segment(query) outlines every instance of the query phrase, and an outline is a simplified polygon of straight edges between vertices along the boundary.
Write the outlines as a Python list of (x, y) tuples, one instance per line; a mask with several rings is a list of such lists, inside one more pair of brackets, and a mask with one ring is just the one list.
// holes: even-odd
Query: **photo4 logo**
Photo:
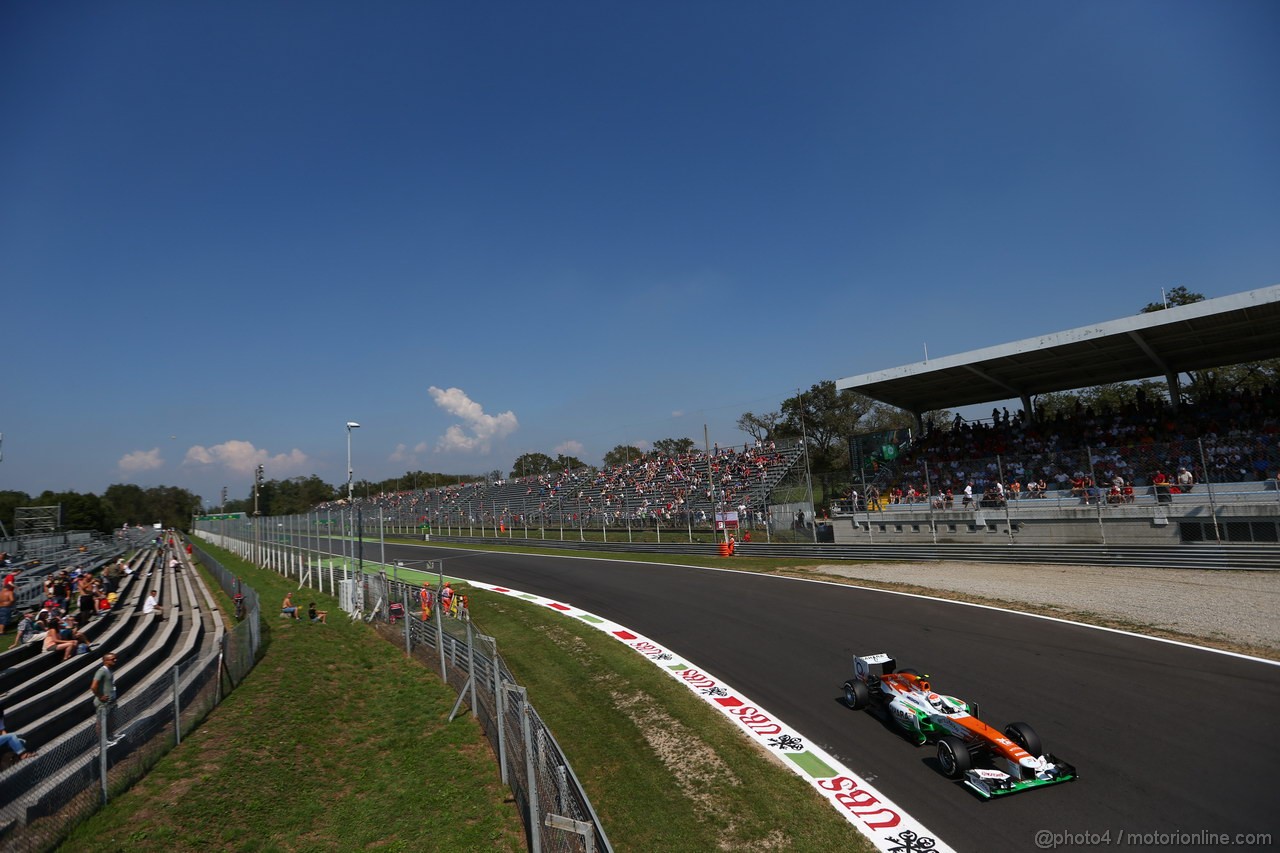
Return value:
[(785, 766), (807, 781), (884, 853), (909, 853), (913, 851), (937, 851), (941, 853), (954, 853), (953, 849), (935, 837), (929, 830), (864, 780), (819, 748), (806, 742), (802, 735), (732, 687), (657, 643), (622, 626), (570, 605), (504, 587), (468, 580), (471, 585), (545, 606), (583, 622), (615, 638), (646, 658), (717, 710), (763, 747), (783, 759)]

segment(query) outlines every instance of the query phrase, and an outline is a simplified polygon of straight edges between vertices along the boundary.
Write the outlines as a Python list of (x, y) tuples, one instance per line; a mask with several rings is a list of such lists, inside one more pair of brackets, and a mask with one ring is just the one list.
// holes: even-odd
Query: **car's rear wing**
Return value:
[(885, 653), (878, 653), (867, 655), (854, 655), (853, 664), (855, 674), (860, 680), (865, 680), (869, 677), (876, 677), (895, 672), (896, 660)]

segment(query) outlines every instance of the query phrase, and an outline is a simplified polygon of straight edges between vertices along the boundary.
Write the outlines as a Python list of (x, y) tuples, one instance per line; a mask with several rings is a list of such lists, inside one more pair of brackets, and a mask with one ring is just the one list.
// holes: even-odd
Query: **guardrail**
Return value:
[[(735, 555), (814, 560), (869, 562), (908, 562), (952, 561), (994, 563), (1033, 563), (1102, 566), (1129, 566), (1177, 569), (1280, 570), (1280, 545), (1255, 544), (1241, 545), (1202, 543), (1174, 546), (1049, 545), (1008, 543), (975, 545), (942, 543), (938, 544), (846, 545), (822, 544), (771, 544), (738, 542)], [(675, 543), (668, 544), (614, 543), (431, 535), (431, 542), (496, 546), (527, 546), (602, 553), (637, 553), (679, 555), (718, 556), (718, 545)]]

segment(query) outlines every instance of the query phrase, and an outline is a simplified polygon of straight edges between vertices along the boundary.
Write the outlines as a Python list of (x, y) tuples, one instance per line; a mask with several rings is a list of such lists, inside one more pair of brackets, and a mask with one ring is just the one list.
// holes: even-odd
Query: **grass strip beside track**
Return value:
[[(261, 593), (268, 652), (244, 683), (145, 778), (76, 830), (62, 849), (81, 851), (206, 849), (227, 850), (525, 850), (524, 831), (487, 742), (469, 715), (445, 722), (456, 696), (432, 669), (406, 659), (399, 648), (341, 614), (332, 597), (297, 587), (278, 575), (251, 567), (226, 551), (201, 545)], [(812, 789), (652, 663), (591, 627), (542, 607), (477, 589), (467, 589), (474, 617), (497, 638), (499, 649), (569, 758), (618, 851), (793, 850), (874, 850), (867, 840)], [(281, 619), (275, 605), (291, 588), (299, 604), (314, 600), (331, 614), (327, 626)]]
[(498, 648), (571, 761), (616, 849), (642, 851), (775, 850), (873, 850), (872, 845), (805, 782), (783, 767), (689, 690), (657, 669), (653, 663), (593, 627), (544, 607), (533, 606), (504, 595), (471, 589), (471, 611), (498, 640)]
[[(406, 660), (365, 625), (350, 622), (332, 597), (310, 590), (299, 591), (282, 576), (254, 568), (225, 551), (202, 545), (259, 592), (263, 606), (265, 656), (240, 686), (143, 779), (74, 831), (62, 849), (75, 851), (266, 850), (525, 850), (523, 826), (477, 724), (470, 717), (445, 722), (457, 695), (423, 667)], [(313, 600), (330, 615), (328, 625), (280, 618), (278, 604), (291, 589), (302, 606)], [(223, 608), (231, 604), (219, 591)]]

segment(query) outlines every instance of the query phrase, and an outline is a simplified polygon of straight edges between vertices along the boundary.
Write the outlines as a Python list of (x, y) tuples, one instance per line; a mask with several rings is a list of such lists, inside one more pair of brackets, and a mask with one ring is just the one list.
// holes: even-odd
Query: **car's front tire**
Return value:
[(1020, 747), (1033, 756), (1038, 757), (1043, 754), (1042, 742), (1034, 729), (1028, 724), (1024, 722), (1014, 722), (1005, 727), (1005, 734)]
[(937, 748), (937, 758), (943, 772), (948, 778), (957, 779), (962, 778), (972, 765), (972, 757), (967, 745), (957, 737), (945, 736), (938, 741)]
[(866, 684), (858, 680), (852, 680), (844, 682), (844, 694), (845, 704), (852, 709), (859, 710), (866, 707), (870, 701), (870, 692)]

